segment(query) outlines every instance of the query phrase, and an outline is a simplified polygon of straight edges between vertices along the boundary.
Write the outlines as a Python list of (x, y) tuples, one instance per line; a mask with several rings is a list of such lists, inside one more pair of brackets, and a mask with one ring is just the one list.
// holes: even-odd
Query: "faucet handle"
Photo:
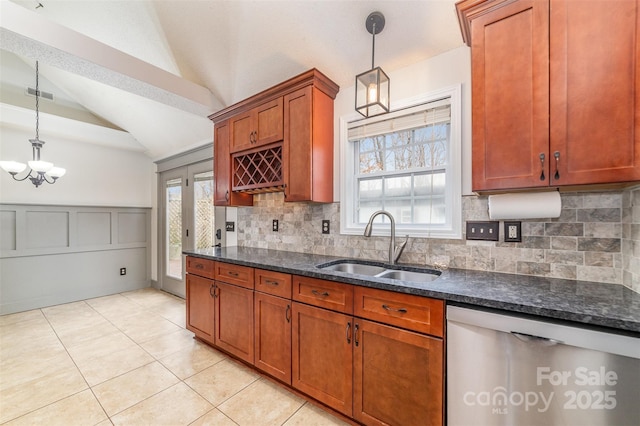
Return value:
[(394, 248), (394, 259), (397, 263), (397, 261), (401, 255), (408, 241), (409, 235), (406, 235), (406, 236), (405, 240)]

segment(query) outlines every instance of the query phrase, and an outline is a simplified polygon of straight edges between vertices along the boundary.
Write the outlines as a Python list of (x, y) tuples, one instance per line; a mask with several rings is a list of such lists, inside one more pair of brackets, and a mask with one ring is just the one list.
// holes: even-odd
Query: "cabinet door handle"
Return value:
[(265, 280), (265, 284), (273, 286), (277, 286), (280, 284), (276, 281), (270, 280)]
[(359, 345), (358, 334), (359, 328), (359, 324), (356, 323), (354, 327), (354, 342), (356, 347), (360, 346)]
[(541, 171), (540, 180), (543, 181), (545, 180), (544, 166), (545, 154), (543, 153), (542, 152), (539, 156), (541, 164)]
[(352, 343), (351, 342), (351, 323), (349, 322), (347, 323), (346, 332), (346, 339), (348, 344)]
[(558, 166), (560, 155), (559, 151), (557, 151), (554, 153), (555, 161), (555, 172), (554, 179), (557, 180), (560, 178), (559, 169), (558, 171)]
[(225, 194), (225, 199), (228, 203), (229, 199), (229, 191), (227, 190)]
[(311, 293), (317, 296), (320, 296), (325, 297), (329, 296), (329, 293), (325, 291), (323, 292), (321, 292), (317, 290), (313, 289)]
[(288, 324), (291, 320), (291, 306), (288, 304), (286, 308), (285, 317)]
[(389, 306), (383, 303), (382, 308), (388, 311), (403, 313), (407, 313), (407, 309), (403, 308), (394, 308)]
[(226, 273), (230, 276), (238, 278), (237, 277), (240, 275), (237, 272), (233, 271), (229, 271)]
[(218, 291), (217, 293), (218, 288), (216, 284), (214, 284), (213, 287), (213, 297), (216, 298), (218, 297)]
[(210, 296), (215, 298), (216, 297), (215, 294), (215, 286), (216, 285), (212, 284), (210, 286)]

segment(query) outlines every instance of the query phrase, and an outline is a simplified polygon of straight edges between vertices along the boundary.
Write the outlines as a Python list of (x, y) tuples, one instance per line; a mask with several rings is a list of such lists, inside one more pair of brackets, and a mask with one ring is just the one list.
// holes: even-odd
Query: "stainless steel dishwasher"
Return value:
[(480, 310), (449, 306), (447, 310), (447, 425), (456, 425), (640, 425), (640, 338), (615, 334)]

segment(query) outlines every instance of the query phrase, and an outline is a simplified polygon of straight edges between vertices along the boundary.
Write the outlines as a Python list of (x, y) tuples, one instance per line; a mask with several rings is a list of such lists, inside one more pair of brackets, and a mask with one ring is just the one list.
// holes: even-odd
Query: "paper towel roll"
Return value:
[(561, 198), (558, 191), (549, 191), (545, 192), (504, 194), (488, 196), (488, 204), (489, 216), (491, 220), (515, 219), (556, 218), (560, 216), (561, 210)]

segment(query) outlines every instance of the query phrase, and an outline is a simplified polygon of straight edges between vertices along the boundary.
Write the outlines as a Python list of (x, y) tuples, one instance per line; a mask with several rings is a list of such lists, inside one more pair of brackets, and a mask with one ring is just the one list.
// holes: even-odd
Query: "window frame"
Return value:
[[(447, 185), (445, 190), (446, 208), (452, 213), (447, 218), (446, 225), (427, 228), (402, 224), (396, 217), (396, 235), (407, 235), (411, 237), (426, 238), (461, 239), (462, 235), (462, 163), (461, 159), (462, 155), (461, 85), (456, 85), (394, 102), (390, 113), (366, 119), (354, 113), (340, 117), (340, 133), (341, 159), (340, 170), (343, 176), (340, 180), (340, 234), (349, 235), (363, 235), (366, 224), (355, 223), (355, 211), (357, 189), (355, 149), (348, 139), (348, 131), (351, 124), (362, 125), (388, 119), (390, 114), (401, 116), (404, 110), (437, 101), (446, 98), (450, 98), (450, 137), (448, 155)], [(388, 223), (382, 223), (373, 227), (372, 235), (381, 236), (390, 236), (390, 227)]]

